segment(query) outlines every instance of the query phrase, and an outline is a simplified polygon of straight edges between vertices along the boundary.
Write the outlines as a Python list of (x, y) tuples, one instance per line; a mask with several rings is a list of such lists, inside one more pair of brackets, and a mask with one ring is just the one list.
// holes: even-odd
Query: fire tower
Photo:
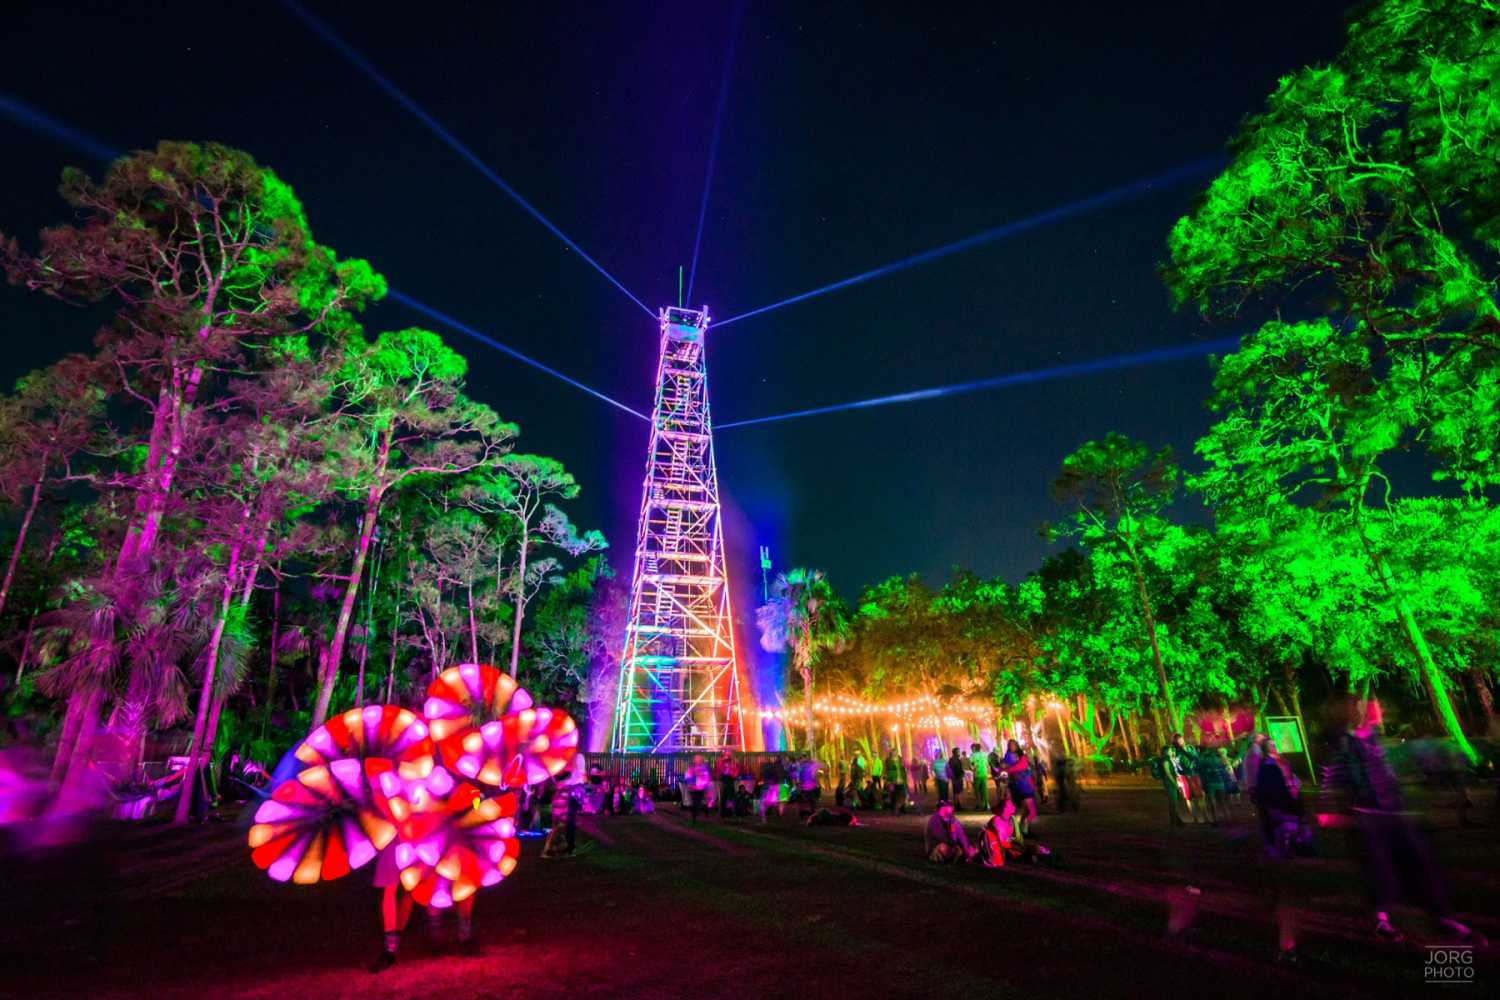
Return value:
[(616, 704), (613, 749), (618, 752), (667, 752), (692, 749), (744, 749), (744, 741), (729, 589), (726, 573), (704, 351), (709, 319), (707, 310), (668, 308), (660, 312), (661, 337), (655, 400), (639, 522), (630, 603)]

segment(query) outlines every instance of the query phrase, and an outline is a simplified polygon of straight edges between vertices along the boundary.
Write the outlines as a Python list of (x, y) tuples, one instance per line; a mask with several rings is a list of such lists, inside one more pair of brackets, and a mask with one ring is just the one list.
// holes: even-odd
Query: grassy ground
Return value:
[[(314, 888), (275, 885), (249, 863), (241, 827), (228, 822), (181, 830), (143, 828), (44, 865), (10, 860), (4, 926), (0, 926), (0, 996), (469, 997), (559, 995), (655, 997), (1014, 996), (1169, 996), (1191, 990), (1222, 998), (1315, 989), (1322, 995), (1398, 995), (1422, 985), (1426, 942), (1438, 940), (1420, 914), (1399, 914), (1414, 937), (1408, 945), (1382, 946), (1369, 939), (1355, 866), (1338, 837), (1321, 836), (1322, 856), (1284, 868), (1302, 914), (1302, 963), (1293, 969), (1275, 964), (1270, 877), (1250, 838), (1238, 827), (1169, 829), (1159, 791), (1142, 787), (1092, 791), (1079, 814), (1043, 817), (1037, 831), (1058, 855), (1057, 867), (947, 868), (926, 864), (920, 852), (922, 818), (876, 816), (860, 829), (805, 828), (793, 820), (689, 823), (670, 805), (655, 817), (584, 819), (581, 857), (540, 860), (538, 840), (524, 840), (522, 863), (510, 880), (480, 894), (475, 914), (483, 951), (472, 959), (441, 954), (418, 913), (395, 968), (373, 977), (362, 968), (378, 947), (376, 896), (364, 871)], [(1451, 813), (1436, 812), (1433, 839), (1461, 914), (1499, 940), (1495, 906), (1500, 864), (1493, 803), (1484, 801), (1475, 828), (1459, 829)], [(1487, 995), (1500, 983), (1500, 969), (1489, 951), (1477, 959), (1476, 979)], [(1182, 935), (1167, 936), (1168, 914), (1194, 906), (1193, 926)], [(87, 963), (91, 928), (106, 928), (104, 966)]]

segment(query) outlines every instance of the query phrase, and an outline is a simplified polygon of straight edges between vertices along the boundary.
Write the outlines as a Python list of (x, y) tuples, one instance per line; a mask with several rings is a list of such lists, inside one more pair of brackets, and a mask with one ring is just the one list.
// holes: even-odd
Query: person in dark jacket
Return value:
[(956, 805), (961, 802), (962, 795), (965, 779), (965, 763), (957, 746), (955, 745), (947, 762), (952, 793), (952, 802)]
[(1011, 799), (1023, 817), (1023, 831), (1028, 834), (1037, 815), (1035, 788), (1030, 771), (1030, 763), (1024, 750), (1016, 739), (1009, 739), (1007, 743), (1007, 751), (1002, 760), (1002, 765), (1008, 776), (1008, 785)]
[[(1338, 739), (1334, 756), (1326, 771), (1328, 788), (1342, 794), (1348, 815), (1344, 821), (1353, 831), (1375, 913), (1374, 933), (1380, 938), (1395, 943), (1405, 938), (1391, 923), (1389, 913), (1404, 896), (1424, 907), (1447, 936), (1462, 943), (1483, 944), (1483, 937), (1453, 917), (1444, 880), (1426, 845), (1405, 814), (1398, 779), (1386, 758), (1377, 733), (1383, 721), (1379, 701), (1351, 698), (1344, 704), (1343, 733)], [(1266, 788), (1257, 782), (1257, 801), (1266, 801)]]

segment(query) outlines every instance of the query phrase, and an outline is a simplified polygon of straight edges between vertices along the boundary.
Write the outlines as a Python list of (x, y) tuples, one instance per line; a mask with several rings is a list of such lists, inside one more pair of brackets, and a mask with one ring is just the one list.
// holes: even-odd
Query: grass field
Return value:
[[(178, 830), (144, 827), (43, 864), (10, 859), (5, 928), (0, 931), (0, 996), (467, 997), (513, 996), (796, 997), (1182, 996), (1386, 996), (1422, 989), (1427, 944), (1439, 941), (1420, 913), (1399, 913), (1409, 943), (1387, 947), (1370, 939), (1356, 865), (1339, 836), (1320, 837), (1321, 856), (1292, 862), (1287, 874), (1301, 915), (1301, 962), (1293, 968), (1276, 964), (1269, 870), (1243, 826), (1168, 828), (1160, 793), (1144, 786), (1091, 790), (1080, 814), (1042, 815), (1037, 834), (1057, 853), (1056, 867), (940, 867), (921, 858), (922, 817), (875, 817), (858, 829), (806, 828), (793, 819), (690, 822), (671, 805), (653, 817), (584, 817), (580, 857), (543, 861), (538, 840), (524, 840), (521, 866), (506, 883), (480, 893), (475, 916), (483, 951), (474, 958), (441, 953), (418, 912), (394, 968), (374, 977), (363, 970), (379, 944), (377, 897), (365, 872), (313, 887), (277, 885), (249, 864), (242, 827), (230, 822)], [(1499, 940), (1500, 851), (1493, 800), (1484, 799), (1474, 815), (1481, 825), (1460, 829), (1451, 811), (1432, 812), (1432, 838), (1462, 917)], [(1500, 970), (1488, 949), (1476, 957), (1476, 992), (1494, 996)], [(1194, 907), (1190, 930), (1168, 936), (1168, 915)], [(104, 963), (89, 962), (94, 931), (103, 939)]]

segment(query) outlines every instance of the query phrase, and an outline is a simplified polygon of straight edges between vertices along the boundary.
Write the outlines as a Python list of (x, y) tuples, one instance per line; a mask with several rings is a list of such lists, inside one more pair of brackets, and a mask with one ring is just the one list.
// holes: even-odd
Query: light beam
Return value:
[[(123, 154), (36, 108), (8, 95), (0, 94), (0, 114), (27, 128), (59, 140), (86, 154), (102, 160), (112, 161)], [(524, 354), (393, 288), (387, 288), (389, 298), (505, 354), (552, 376), (642, 420), (648, 419), (645, 415)]]
[(494, 185), (584, 260), (655, 321), (657, 315), (600, 264), (552, 222), (409, 96), (381, 73), (364, 57), (323, 22), (293, 0), (282, 0), (284, 6), (324, 41), (415, 117), (439, 139), (457, 153)]
[(733, 68), (737, 41), (745, 0), (737, 0), (733, 9), (728, 47), (717, 98), (714, 124), (710, 144), (709, 153), (687, 288), (686, 301), (691, 301), (712, 181), (714, 173), (724, 111)]
[(830, 413), (927, 400), (975, 392), (1064, 379), (1107, 371), (1161, 364), (1235, 349), (1239, 343), (1239, 337), (1230, 337), (1204, 342), (1198, 342), (1150, 351), (1104, 358), (937, 387), (761, 417), (718, 424), (718, 430), (782, 421)]
[(458, 332), (468, 336), (523, 363), (550, 375), (592, 396), (642, 420), (648, 420), (646, 415), (500, 342), (456, 319), (393, 288), (388, 288), (387, 294), (388, 298), (405, 306)]
[(97, 159), (111, 161), (123, 154), (114, 150), (93, 138), (50, 116), (26, 102), (7, 94), (0, 94), (0, 114), (24, 127), (59, 141)]
[(1170, 186), (1215, 172), (1224, 166), (1224, 158), (1216, 154), (1143, 179), (1017, 220), (1012, 221), (970, 236), (799, 294), (775, 303), (754, 309), (715, 323), (716, 328), (930, 262), (1018, 235), (1045, 226), (1149, 194), (1154, 188)]

